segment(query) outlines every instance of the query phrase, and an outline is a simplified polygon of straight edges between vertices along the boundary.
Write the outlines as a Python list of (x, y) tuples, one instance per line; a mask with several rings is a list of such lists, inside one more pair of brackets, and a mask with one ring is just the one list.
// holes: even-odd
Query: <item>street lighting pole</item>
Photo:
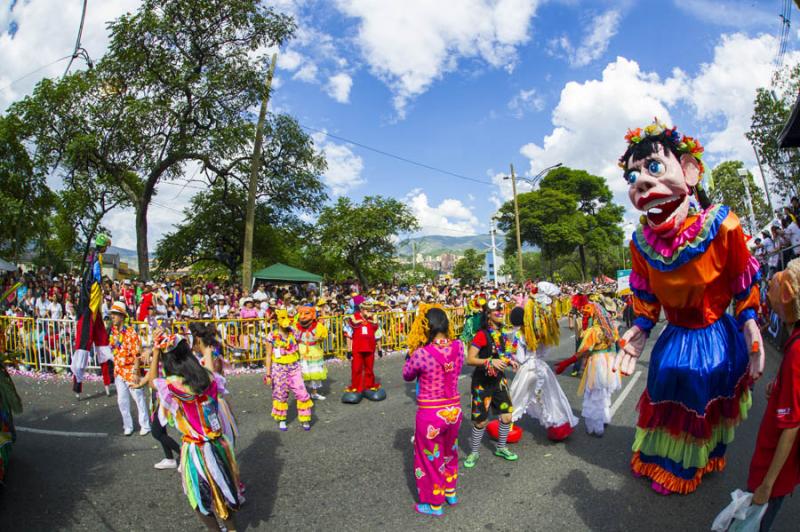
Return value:
[(520, 283), (524, 282), (523, 259), (521, 245), (521, 237), (519, 213), (516, 185), (516, 177), (513, 164), (510, 165), (515, 217), (515, 223), (517, 248), (518, 274), (518, 280)]
[(757, 231), (757, 226), (755, 218), (752, 204), (752, 200), (749, 187), (749, 173), (745, 168), (740, 168), (737, 172), (742, 179), (744, 184), (747, 205), (749, 213), (750, 228), (751, 234), (755, 231)]

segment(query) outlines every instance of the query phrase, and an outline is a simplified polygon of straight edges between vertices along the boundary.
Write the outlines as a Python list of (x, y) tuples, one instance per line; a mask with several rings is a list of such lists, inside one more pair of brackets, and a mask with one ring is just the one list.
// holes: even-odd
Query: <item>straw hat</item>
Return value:
[(109, 313), (114, 314), (114, 313), (122, 315), (124, 317), (128, 316), (126, 307), (124, 303), (119, 301), (113, 303)]

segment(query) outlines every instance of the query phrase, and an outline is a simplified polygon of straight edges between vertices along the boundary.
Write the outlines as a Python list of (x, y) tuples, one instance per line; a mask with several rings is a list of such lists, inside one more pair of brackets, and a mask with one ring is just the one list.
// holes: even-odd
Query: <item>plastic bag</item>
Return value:
[(758, 532), (761, 520), (767, 508), (768, 504), (760, 505), (751, 505), (753, 494), (748, 492), (738, 489), (731, 493), (732, 502), (719, 513), (712, 524), (711, 530), (718, 532)]

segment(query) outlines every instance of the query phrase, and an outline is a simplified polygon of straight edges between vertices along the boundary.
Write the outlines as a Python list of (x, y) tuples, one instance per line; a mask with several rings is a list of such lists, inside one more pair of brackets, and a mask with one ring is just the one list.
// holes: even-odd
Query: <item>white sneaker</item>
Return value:
[(150, 433), (150, 428), (146, 428), (142, 427), (139, 432), (140, 436), (145, 436)]
[(128, 436), (132, 435), (133, 431), (133, 429), (125, 429), (123, 433), (125, 435), (123, 436)]
[(318, 393), (315, 392), (311, 394), (311, 398), (315, 400), (325, 401), (326, 397)]
[(154, 465), (154, 468), (159, 470), (174, 469), (178, 468), (178, 465), (175, 459), (169, 459), (165, 458), (158, 463)]
[(110, 397), (110, 388), (109, 386), (105, 386), (105, 395), (108, 397)]

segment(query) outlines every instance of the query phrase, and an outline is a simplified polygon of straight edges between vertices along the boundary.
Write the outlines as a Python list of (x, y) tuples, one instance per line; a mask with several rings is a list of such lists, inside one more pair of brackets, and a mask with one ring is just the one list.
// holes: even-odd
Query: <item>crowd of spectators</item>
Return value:
[[(252, 293), (240, 286), (223, 281), (184, 277), (179, 279), (149, 281), (104, 279), (102, 313), (106, 317), (113, 303), (119, 301), (124, 303), (130, 315), (138, 321), (153, 319), (187, 320), (202, 319), (269, 318), (276, 308), (306, 305), (316, 306), (323, 317), (347, 314), (353, 311), (353, 295), (360, 294), (384, 311), (414, 311), (421, 302), (436, 302), (448, 307), (463, 308), (477, 292), (485, 292), (518, 304), (523, 302), (527, 292), (523, 286), (503, 284), (496, 288), (490, 283), (477, 286), (464, 287), (446, 283), (431, 283), (408, 286), (379, 285), (363, 292), (356, 283), (332, 284), (321, 286), (313, 284), (293, 284), (257, 282)], [(67, 274), (54, 274), (47, 267), (36, 271), (10, 272), (2, 276), (2, 293), (9, 293), (2, 303), (2, 313), (11, 316), (23, 316), (54, 319), (76, 319), (80, 294), (80, 277), (77, 273)], [(579, 289), (574, 285), (563, 285), (565, 293), (574, 293)]]

